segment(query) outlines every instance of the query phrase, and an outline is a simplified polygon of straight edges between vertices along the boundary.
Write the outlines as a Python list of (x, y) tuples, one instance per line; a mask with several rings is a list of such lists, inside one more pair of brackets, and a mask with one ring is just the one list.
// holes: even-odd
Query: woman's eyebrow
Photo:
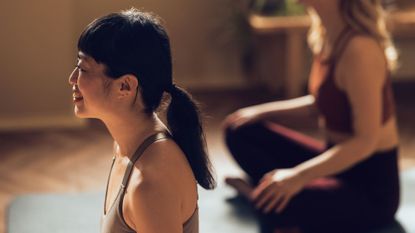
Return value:
[(80, 59), (87, 61), (91, 59), (86, 55), (81, 52), (80, 51), (77, 55), (78, 59), (79, 59), (82, 60)]
[(78, 62), (82, 62), (83, 63), (85, 67), (89, 67), (89, 63), (88, 63), (90, 59), (89, 57), (82, 53), (79, 53), (77, 54)]

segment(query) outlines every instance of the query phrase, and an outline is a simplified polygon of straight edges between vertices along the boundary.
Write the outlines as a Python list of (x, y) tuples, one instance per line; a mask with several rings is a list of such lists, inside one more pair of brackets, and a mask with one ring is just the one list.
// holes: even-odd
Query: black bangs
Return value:
[(171, 79), (171, 71), (172, 73), (169, 39), (167, 34), (157, 18), (153, 16), (149, 13), (141, 12), (137, 10), (130, 10), (119, 13), (113, 13), (95, 20), (85, 28), (78, 41), (78, 50), (83, 52), (94, 59), (99, 63), (104, 63), (107, 67), (107, 75), (113, 78), (116, 78), (128, 73), (134, 74), (138, 77), (149, 76), (166, 76), (164, 77), (157, 77), (157, 79)]
[(121, 66), (124, 63), (119, 59), (123, 59), (121, 55), (126, 45), (125, 43), (119, 43), (123, 34), (126, 34), (126, 23), (120, 14), (111, 14), (95, 20), (86, 27), (79, 38), (78, 43), (78, 50), (95, 59), (96, 62), (112, 66), (111, 69), (107, 69), (107, 73), (110, 77), (115, 78), (125, 74), (125, 69), (123, 73)]

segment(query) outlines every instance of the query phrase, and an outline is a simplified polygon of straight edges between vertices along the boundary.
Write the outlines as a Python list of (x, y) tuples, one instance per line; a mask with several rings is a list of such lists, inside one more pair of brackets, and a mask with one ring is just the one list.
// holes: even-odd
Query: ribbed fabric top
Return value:
[[(140, 157), (147, 148), (153, 143), (160, 140), (170, 138), (170, 135), (164, 132), (159, 132), (147, 138), (138, 148), (129, 162), (123, 178), (121, 186), (114, 201), (110, 207), (107, 214), (105, 213), (106, 209), (106, 204), (108, 188), (109, 180), (114, 163), (115, 159), (114, 157), (113, 160), (107, 182), (104, 204), (104, 213), (101, 220), (101, 233), (135, 233), (136, 231), (127, 225), (123, 216), (122, 211), (123, 200), (128, 183), (130, 177), (135, 163)], [(198, 209), (197, 207), (192, 215), (183, 225), (183, 233), (198, 233), (199, 229), (198, 222), (199, 224)]]

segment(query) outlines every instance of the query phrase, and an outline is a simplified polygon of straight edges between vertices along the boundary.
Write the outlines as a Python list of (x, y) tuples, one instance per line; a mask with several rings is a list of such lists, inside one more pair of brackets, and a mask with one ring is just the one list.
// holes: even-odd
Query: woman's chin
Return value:
[(74, 109), (74, 113), (76, 117), (81, 118), (89, 118), (86, 113), (83, 109), (77, 106), (75, 106)]
[(74, 109), (74, 114), (77, 118), (86, 119), (100, 119), (97, 115), (93, 114), (90, 113), (92, 112), (88, 112), (81, 108), (78, 108), (76, 105)]
[(91, 117), (83, 116), (85, 115), (75, 113), (75, 115), (77, 118), (84, 119), (90, 118)]

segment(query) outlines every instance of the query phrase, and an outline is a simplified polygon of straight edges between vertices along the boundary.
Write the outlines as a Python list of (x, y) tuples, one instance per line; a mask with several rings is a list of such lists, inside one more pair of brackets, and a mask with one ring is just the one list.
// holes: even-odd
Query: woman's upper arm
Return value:
[(132, 188), (131, 198), (129, 202), (131, 206), (129, 206), (131, 214), (130, 219), (133, 221), (136, 231), (142, 233), (163, 233), (167, 232), (178, 233), (183, 233), (181, 218), (181, 212), (180, 199), (173, 184), (169, 183), (167, 177), (162, 177), (158, 174), (154, 174), (155, 172), (151, 172), (152, 174), (147, 174), (140, 184)]
[(343, 55), (339, 68), (340, 82), (347, 95), (351, 105), (352, 111), (352, 119), (354, 131), (354, 136), (365, 142), (373, 150), (378, 138), (382, 124), (382, 91), (387, 69), (382, 49), (376, 41), (370, 37), (360, 36), (355, 36), (349, 44)]

